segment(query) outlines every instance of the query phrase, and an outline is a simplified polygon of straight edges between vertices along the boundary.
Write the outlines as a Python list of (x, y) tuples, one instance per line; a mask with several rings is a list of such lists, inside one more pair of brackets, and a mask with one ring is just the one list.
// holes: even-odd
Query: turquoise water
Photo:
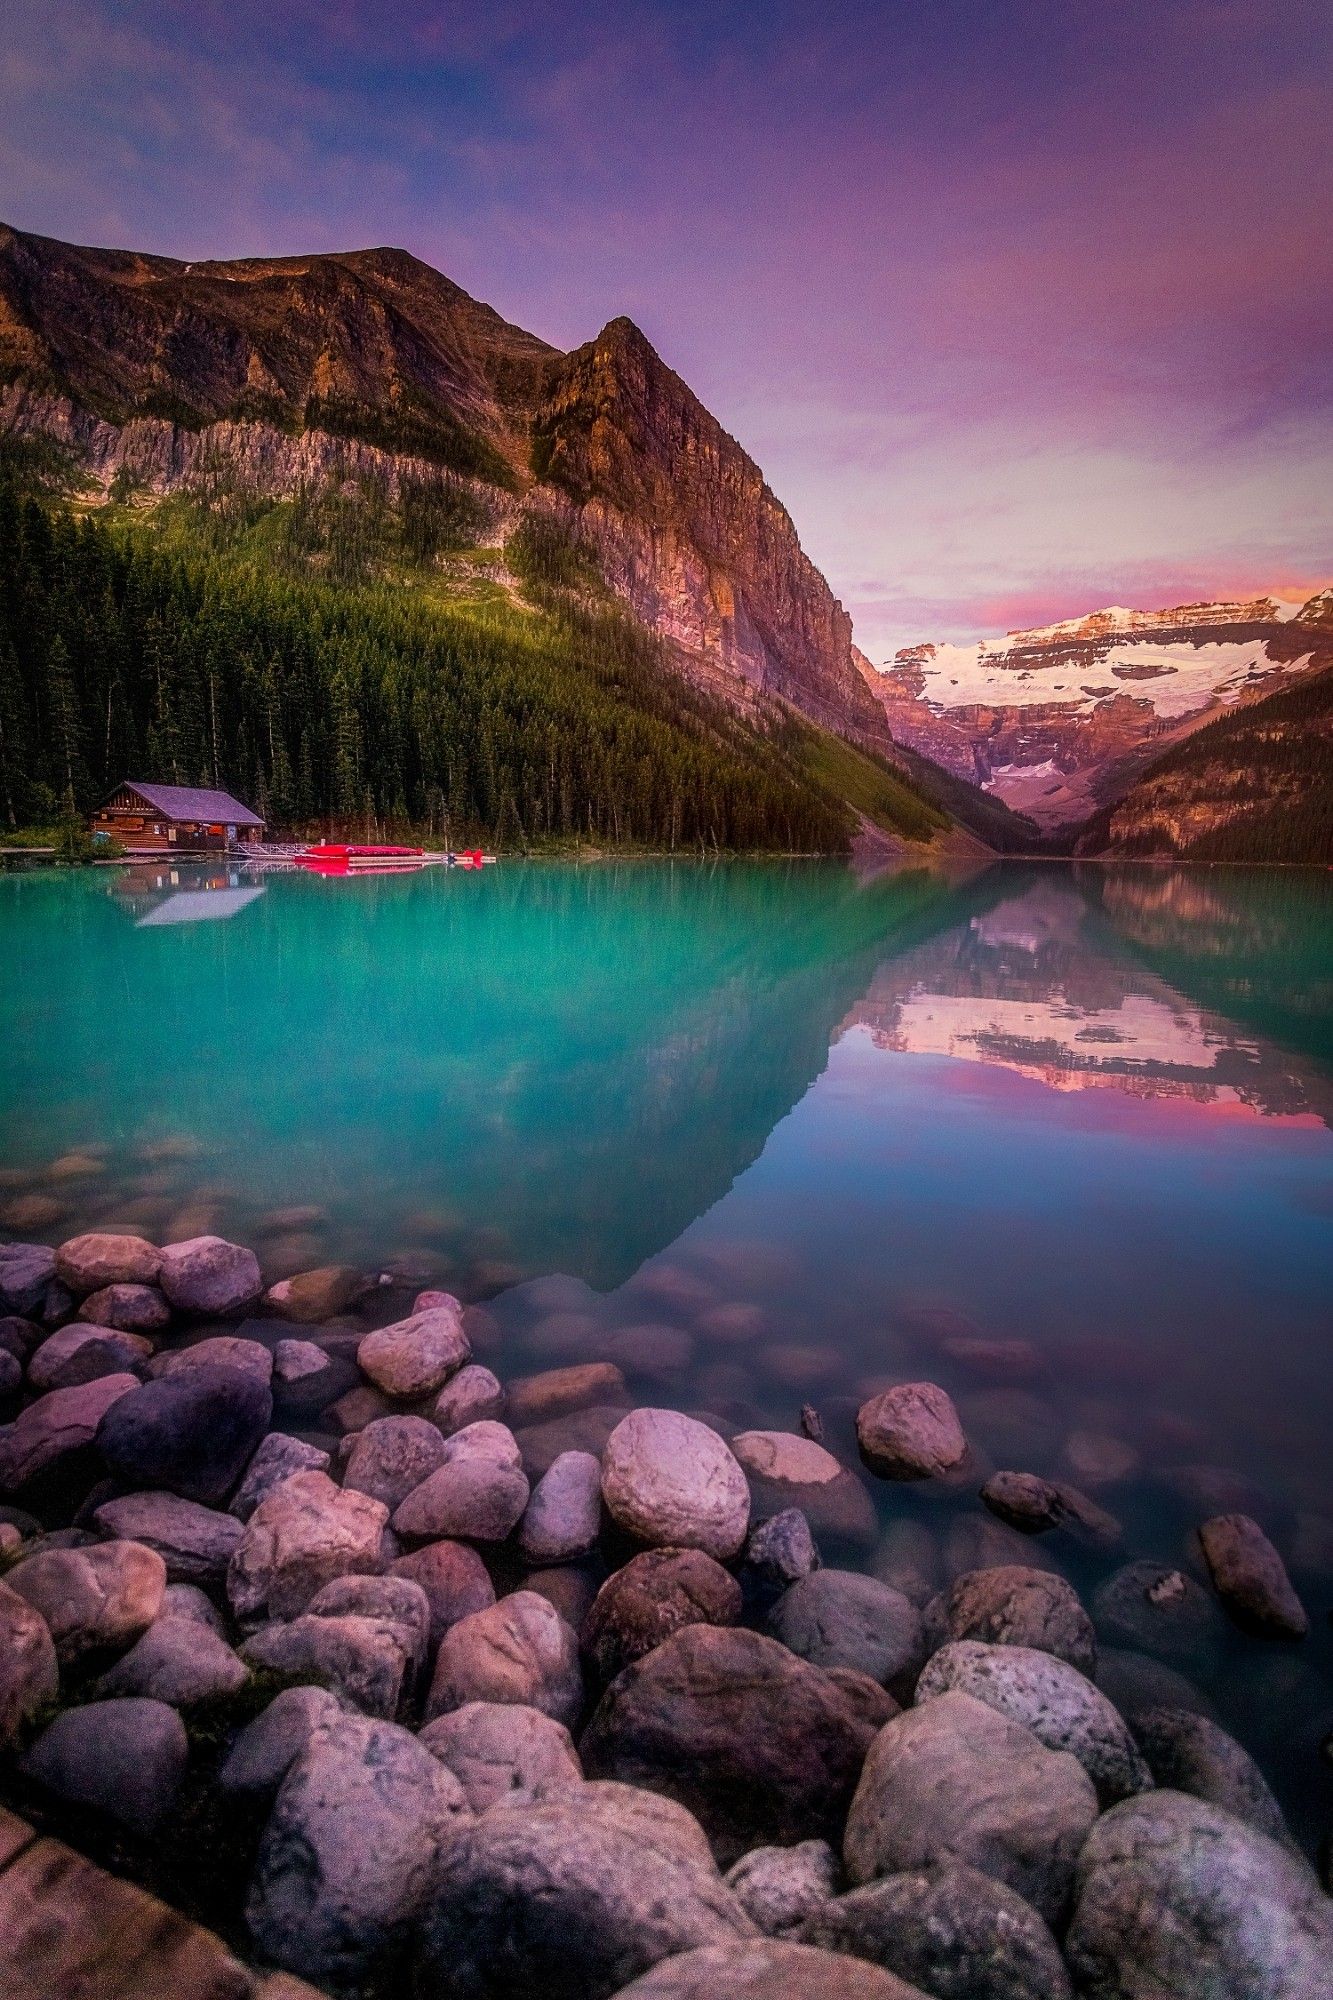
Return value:
[[(927, 1374), (949, 1386), (980, 1449), (996, 1464), (1077, 1476), (1126, 1522), (1129, 1551), (1189, 1560), (1191, 1467), (1225, 1467), (1296, 1566), (1316, 1630), (1301, 1649), (1239, 1641), (1206, 1669), (1219, 1704), (1273, 1773), (1305, 1833), (1333, 1822), (1333, 1780), (1315, 1752), (1333, 1717), (1327, 1613), (1333, 1601), (1333, 874), (1005, 864), (958, 877), (916, 871), (863, 884), (834, 864), (643, 864), (533, 864), (355, 880), (145, 868), (0, 875), (1, 1196), (8, 1233), (55, 1240), (94, 1223), (131, 1223), (162, 1237), (211, 1229), (257, 1243), (270, 1275), (344, 1259), (488, 1301), (500, 1373), (614, 1351), (642, 1396), (790, 1427), (810, 1401), (841, 1450), (857, 1401), (882, 1381)], [(948, 1561), (953, 1515), (919, 1510)], [(1106, 1566), (1079, 1557), (1070, 1574), (1089, 1587)], [(919, 1504), (880, 1492), (886, 1520)], [(965, 1345), (979, 1339), (1021, 1343), (997, 1354)]]

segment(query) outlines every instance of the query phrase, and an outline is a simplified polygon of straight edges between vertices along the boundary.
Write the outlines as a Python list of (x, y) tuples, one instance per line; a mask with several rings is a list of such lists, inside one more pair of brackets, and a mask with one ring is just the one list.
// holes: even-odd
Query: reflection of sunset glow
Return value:
[[(1083, 1009), (1056, 992), (1047, 1000), (1025, 1000), (933, 993), (918, 987), (899, 1005), (897, 1027), (880, 1033), (882, 1045), (906, 1051), (941, 1054), (968, 1060), (998, 1061), (1042, 1075), (1068, 1067), (1067, 1087), (1080, 1087), (1082, 1073), (1090, 1072), (1092, 1081), (1104, 1080), (1106, 1071), (1129, 1073), (1153, 1064), (1198, 1071), (1214, 1069), (1221, 1052), (1231, 1048), (1257, 1060), (1257, 1046), (1210, 1032), (1198, 1011), (1178, 1011), (1147, 995), (1128, 995), (1115, 1008)], [(1046, 1051), (1059, 1052), (1052, 1063)]]

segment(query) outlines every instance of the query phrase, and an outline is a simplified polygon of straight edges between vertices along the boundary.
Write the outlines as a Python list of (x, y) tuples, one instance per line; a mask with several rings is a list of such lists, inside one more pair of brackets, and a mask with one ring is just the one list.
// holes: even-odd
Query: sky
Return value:
[(857, 640), (876, 662), (920, 639), (968, 640), (1117, 603), (1144, 608), (1265, 589), (1307, 592), (1333, 578), (1333, 20), (1327, 0), (792, 0), (459, 0), (3, 0), (0, 16), (0, 219), (56, 237), (199, 258), (400, 244), (555, 345), (575, 346), (626, 312), (755, 458), (854, 619)]

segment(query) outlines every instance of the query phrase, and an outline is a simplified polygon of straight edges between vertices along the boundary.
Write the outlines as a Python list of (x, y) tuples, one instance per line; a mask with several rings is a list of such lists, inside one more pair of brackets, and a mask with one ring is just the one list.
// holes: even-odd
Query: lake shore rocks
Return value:
[(227, 1576), (228, 1567), (243, 1538), (243, 1525), (235, 1517), (164, 1492), (147, 1492), (117, 1497), (102, 1503), (93, 1512), (93, 1526), (103, 1535), (141, 1543), (159, 1554), (164, 1562), (169, 1584), (221, 1585)]
[(369, 1380), (386, 1394), (401, 1400), (435, 1394), (471, 1357), (471, 1347), (462, 1322), (462, 1309), (454, 1298), (365, 1336), (357, 1348), (357, 1362)]
[(569, 1728), (578, 1720), (583, 1704), (583, 1688), (576, 1635), (545, 1598), (522, 1589), (452, 1625), (441, 1640), (426, 1706), (428, 1720), (474, 1701), (513, 1702), (536, 1708)]
[(473, 1701), (435, 1718), (421, 1729), (420, 1740), (457, 1778), (473, 1811), (480, 1814), (497, 1805), (525, 1805), (543, 1802), (584, 1781), (581, 1765), (568, 1729), (538, 1709), (523, 1704)]
[(918, 1990), (864, 1960), (846, 1958), (788, 1939), (764, 1939), (752, 1944), (704, 1947), (669, 1957), (622, 1990), (618, 2000), (721, 2000), (788, 2000), (788, 1996), (799, 1995), (801, 2000), (923, 2000)]
[(582, 1626), (581, 1649), (598, 1681), (607, 1682), (689, 1624), (732, 1626), (740, 1621), (743, 1595), (735, 1578), (700, 1549), (643, 1550), (602, 1584)]
[(601, 1528), (601, 1466), (595, 1455), (575, 1450), (560, 1455), (533, 1489), (519, 1528), (519, 1548), (526, 1561), (539, 1564), (564, 1563), (588, 1554), (597, 1544)]
[(621, 1419), (608, 1437), (602, 1456), (602, 1496), (613, 1519), (639, 1541), (653, 1546), (694, 1547), (722, 1562), (736, 1556), (744, 1543), (750, 1520), (750, 1495), (744, 1472), (725, 1442), (705, 1425), (676, 1411), (640, 1408)]
[(0, 1492), (24, 1494), (40, 1484), (49, 1490), (63, 1481), (74, 1482), (85, 1468), (104, 1417), (119, 1399), (141, 1387), (136, 1376), (125, 1373), (112, 1373), (80, 1385), (52, 1390), (25, 1406), (13, 1423), (0, 1430)]
[(8, 1572), (6, 1582), (41, 1615), (50, 1631), (61, 1667), (72, 1665), (86, 1655), (128, 1646), (153, 1623), (160, 1610), (167, 1583), (166, 1565), (161, 1555), (145, 1545), (124, 1539), (80, 1549), (54, 1549), (29, 1555)]
[(808, 1840), (791, 1846), (754, 1848), (730, 1869), (724, 1879), (759, 1930), (768, 1937), (794, 1932), (834, 1897), (841, 1883), (841, 1866), (837, 1854), (825, 1840)]
[(272, 1420), (272, 1400), (268, 1388), (252, 1376), (231, 1367), (202, 1363), (134, 1388), (132, 1392), (115, 1398), (102, 1418), (96, 1434), (97, 1448), (108, 1470), (124, 1487), (165, 1490), (207, 1506), (222, 1503), (239, 1481)]
[(250, 1515), (228, 1568), (227, 1588), (232, 1610), (240, 1620), (296, 1617), (325, 1582), (348, 1573), (376, 1573), (386, 1566), (385, 1531), (389, 1511), (378, 1499), (341, 1489), (322, 1471), (296, 1472), (273, 1488)]
[(59, 1684), (58, 1659), (52, 1635), (40, 1611), (7, 1583), (0, 1582), (0, 1750), (9, 1747), (24, 1725), (57, 1695)]
[(77, 1296), (93, 1293), (107, 1286), (122, 1285), (157, 1286), (165, 1253), (143, 1238), (132, 1234), (92, 1232), (67, 1240), (54, 1254), (50, 1270)]
[(863, 1459), (872, 1471), (887, 1479), (905, 1481), (935, 1480), (957, 1472), (968, 1457), (968, 1443), (951, 1397), (933, 1382), (901, 1384), (867, 1401), (857, 1414), (857, 1439)]
[(1075, 1591), (1062, 1577), (1012, 1564), (967, 1572), (928, 1606), (923, 1617), (927, 1643), (933, 1650), (950, 1640), (974, 1639), (989, 1644), (1028, 1646), (1052, 1654), (1091, 1676), (1096, 1666), (1096, 1635)]
[(167, 1300), (178, 1311), (192, 1316), (226, 1318), (238, 1316), (259, 1298), (263, 1288), (259, 1263), (253, 1251), (212, 1235), (204, 1234), (168, 1245), (162, 1252), (157, 1280)]
[(903, 1594), (876, 1580), (850, 1571), (822, 1568), (792, 1585), (770, 1610), (765, 1629), (798, 1656), (824, 1668), (852, 1668), (886, 1688), (900, 1700), (909, 1700), (927, 1652), (920, 1613)]
[(138, 1696), (96, 1702), (60, 1713), (34, 1742), (21, 1761), (25, 1776), (66, 1803), (95, 1811), (143, 1837), (155, 1833), (177, 1805), (188, 1764), (188, 1739), (177, 1710), (162, 1702)]
[(1244, 1513), (1219, 1514), (1203, 1523), (1197, 1533), (1217, 1593), (1238, 1625), (1277, 1638), (1302, 1639), (1309, 1631), (1309, 1618), (1289, 1578), (1281, 1557), (1257, 1522)]
[(1249, 1753), (1230, 1735), (1209, 1718), (1186, 1710), (1164, 1706), (1140, 1711), (1133, 1720), (1134, 1735), (1157, 1785), (1201, 1799), (1222, 1809), (1259, 1832), (1279, 1841), (1290, 1841), (1284, 1817), (1263, 1774)]

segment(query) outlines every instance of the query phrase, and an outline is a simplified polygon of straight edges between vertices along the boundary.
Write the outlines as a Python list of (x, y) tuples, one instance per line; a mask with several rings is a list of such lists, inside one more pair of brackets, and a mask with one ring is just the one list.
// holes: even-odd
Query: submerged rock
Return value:
[(599, 1591), (583, 1625), (581, 1639), (584, 1653), (597, 1679), (607, 1681), (687, 1625), (733, 1626), (740, 1620), (743, 1595), (735, 1579), (718, 1563), (698, 1549), (655, 1549), (641, 1552), (606, 1580)]
[(1176, 1566), (1142, 1558), (1123, 1566), (1097, 1588), (1090, 1603), (1099, 1637), (1108, 1645), (1160, 1656), (1168, 1661), (1186, 1664), (1204, 1664), (1214, 1655), (1226, 1629), (1217, 1605), (1202, 1586)]
[(723, 1562), (736, 1555), (744, 1544), (750, 1516), (750, 1495), (744, 1472), (725, 1442), (704, 1424), (672, 1410), (638, 1409), (625, 1416), (611, 1433), (602, 1456), (602, 1496), (613, 1519), (636, 1539), (652, 1546), (695, 1547)]
[(959, 1470), (968, 1456), (968, 1444), (954, 1404), (944, 1390), (929, 1381), (898, 1385), (871, 1399), (857, 1413), (857, 1435), (862, 1456), (871, 1469), (882, 1477), (895, 1480), (936, 1479)]
[(608, 1405), (626, 1396), (626, 1383), (621, 1369), (607, 1360), (572, 1365), (518, 1378), (508, 1384), (506, 1406), (509, 1421), (515, 1427), (540, 1425), (597, 1404)]
[(1183, 1709), (1164, 1706), (1143, 1710), (1134, 1715), (1134, 1734), (1157, 1784), (1196, 1797), (1227, 1811), (1253, 1829), (1277, 1840), (1290, 1840), (1283, 1814), (1255, 1761), (1237, 1741), (1208, 1717)]
[(1309, 1618), (1291, 1583), (1281, 1557), (1256, 1521), (1241, 1512), (1216, 1516), (1204, 1522), (1197, 1532), (1217, 1592), (1238, 1625), (1268, 1636), (1301, 1639), (1309, 1632)]
[(63, 1711), (36, 1740), (22, 1760), (23, 1774), (68, 1804), (96, 1810), (139, 1835), (155, 1834), (177, 1805), (189, 1760), (186, 1732), (177, 1711), (163, 1702), (136, 1697), (96, 1702)]
[(299, 1272), (272, 1285), (265, 1296), (265, 1302), (274, 1313), (292, 1322), (311, 1324), (331, 1319), (347, 1311), (368, 1288), (368, 1280), (353, 1267), (332, 1265)]
[(804, 1512), (815, 1534), (864, 1549), (872, 1547), (879, 1532), (874, 1506), (861, 1480), (815, 1440), (792, 1433), (756, 1430), (736, 1434), (729, 1446), (745, 1471), (750, 1484), (752, 1521), (761, 1521), (797, 1506)]
[(60, 1246), (52, 1261), (52, 1271), (75, 1295), (91, 1293), (112, 1285), (157, 1286), (164, 1252), (143, 1238), (132, 1234), (91, 1232), (68, 1240)]

